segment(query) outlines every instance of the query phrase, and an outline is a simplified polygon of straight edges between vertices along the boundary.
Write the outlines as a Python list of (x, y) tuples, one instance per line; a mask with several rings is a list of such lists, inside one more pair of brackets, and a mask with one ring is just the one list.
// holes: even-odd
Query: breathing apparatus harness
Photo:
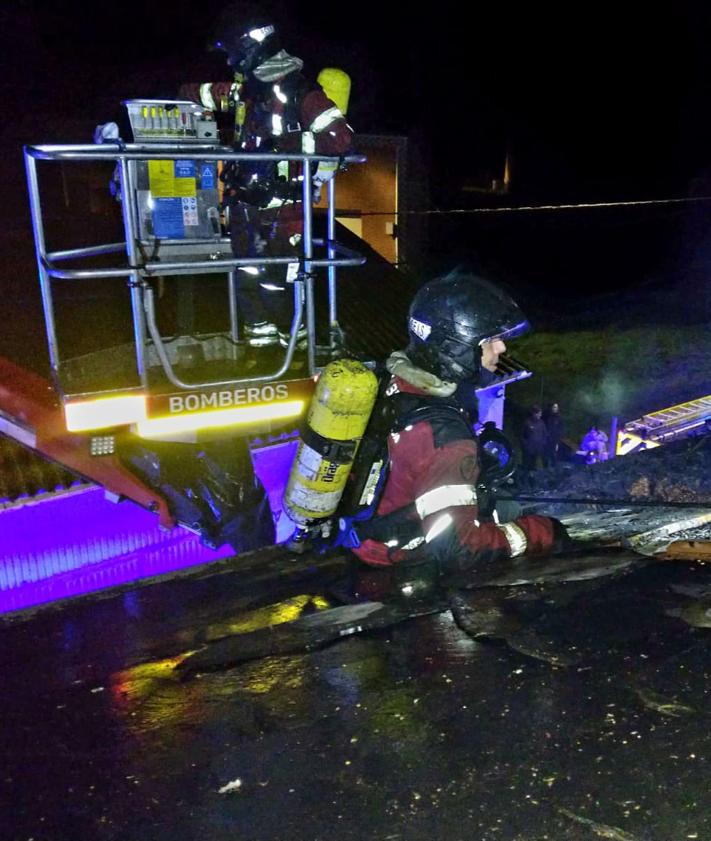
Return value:
[[(389, 546), (389, 553), (423, 544), (421, 523), (414, 501), (384, 515), (376, 514), (388, 476), (390, 463), (388, 444), (390, 436), (420, 422), (428, 422), (435, 428), (446, 429), (449, 441), (474, 436), (470, 419), (454, 397), (438, 397), (399, 392), (391, 383), (391, 374), (383, 368), (378, 370), (379, 390), (371, 417), (357, 453), (341, 503), (330, 525), (330, 536), (322, 541), (324, 548), (357, 548), (369, 538)], [(515, 467), (510, 444), (493, 423), (487, 423), (477, 438), (480, 472), (476, 486), (479, 520), (491, 519), (494, 511), (497, 486), (510, 477)]]
[[(289, 73), (279, 84), (280, 103), (283, 107), (278, 115), (282, 134), (274, 134), (272, 119), (277, 116), (273, 110), (274, 86), (271, 82), (263, 82), (251, 78), (247, 81), (237, 73), (235, 79), (235, 118), (233, 147), (235, 151), (272, 152), (284, 151), (284, 140), (288, 141), (289, 137), (302, 132), (300, 109), (301, 102), (306, 92), (306, 80), (299, 72)], [(266, 208), (276, 199), (283, 203), (301, 200), (301, 184), (286, 173), (291, 168), (286, 164), (282, 173), (279, 163), (272, 161), (230, 161), (224, 168), (221, 177), (225, 185), (225, 200), (227, 204), (239, 202), (258, 208)]]

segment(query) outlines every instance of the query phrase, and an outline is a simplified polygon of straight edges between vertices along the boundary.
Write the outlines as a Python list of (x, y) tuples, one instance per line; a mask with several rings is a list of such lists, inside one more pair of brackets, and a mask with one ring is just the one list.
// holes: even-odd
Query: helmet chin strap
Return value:
[(472, 346), (455, 340), (445, 340), (440, 347), (440, 364), (447, 367), (457, 382), (470, 381), (478, 382), (482, 368), (481, 362), (482, 358), (482, 350), (481, 345)]

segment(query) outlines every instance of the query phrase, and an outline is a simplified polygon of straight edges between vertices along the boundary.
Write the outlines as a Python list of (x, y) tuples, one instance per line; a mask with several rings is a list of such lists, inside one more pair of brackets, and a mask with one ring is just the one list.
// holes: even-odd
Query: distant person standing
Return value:
[(538, 405), (532, 406), (523, 428), (521, 441), (522, 449), (522, 467), (527, 470), (533, 470), (543, 465), (547, 444), (547, 429), (542, 417), (542, 410)]
[(606, 433), (599, 428), (595, 420), (581, 442), (579, 453), (583, 455), (587, 464), (592, 464), (608, 460), (609, 455), (608, 446), (608, 437)]
[(558, 403), (554, 402), (549, 405), (543, 415), (543, 419), (545, 423), (547, 436), (546, 447), (544, 455), (544, 463), (546, 467), (554, 466), (561, 458), (560, 447), (564, 432), (564, 425)]

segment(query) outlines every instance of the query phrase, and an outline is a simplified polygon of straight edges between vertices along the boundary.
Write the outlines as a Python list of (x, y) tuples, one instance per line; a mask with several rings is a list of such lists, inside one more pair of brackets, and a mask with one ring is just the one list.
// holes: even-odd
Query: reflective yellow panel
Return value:
[(632, 433), (626, 433), (621, 430), (618, 434), (616, 452), (618, 456), (628, 454), (639, 449), (651, 449), (660, 446), (658, 442), (642, 438)]
[(71, 432), (78, 432), (136, 423), (146, 418), (146, 402), (145, 395), (123, 395), (71, 403), (67, 403), (64, 408), (67, 430)]
[(304, 410), (304, 400), (295, 400), (276, 403), (192, 413), (143, 420), (137, 423), (137, 431), (140, 436), (148, 438), (155, 438), (202, 429), (211, 429), (270, 420), (279, 420), (299, 416)]

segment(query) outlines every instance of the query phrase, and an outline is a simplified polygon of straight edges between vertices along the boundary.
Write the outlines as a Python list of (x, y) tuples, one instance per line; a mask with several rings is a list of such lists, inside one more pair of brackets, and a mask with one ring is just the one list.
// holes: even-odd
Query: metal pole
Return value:
[[(156, 144), (146, 145), (126, 144), (122, 146), (110, 144), (86, 145), (43, 145), (26, 147), (27, 153), (36, 159), (59, 160), (107, 160), (111, 161), (121, 159), (143, 161), (155, 158), (170, 160), (193, 160), (198, 159), (207, 161), (238, 160), (250, 159), (279, 162), (284, 161), (303, 162), (304, 157), (303, 153), (270, 153), (236, 152), (229, 147), (202, 146), (196, 145), (186, 152), (185, 147), (168, 144)], [(363, 163), (367, 158), (359, 155), (349, 155), (344, 158), (346, 163)], [(324, 155), (310, 155), (310, 161), (333, 161), (332, 156)]]
[(55, 382), (59, 383), (59, 354), (56, 333), (54, 311), (50, 278), (45, 265), (46, 257), (46, 250), (37, 172), (35, 159), (25, 149), (24, 153), (32, 222), (42, 301), (47, 333), (48, 350), (51, 369), (54, 375)]
[(104, 244), (103, 245), (72, 249), (48, 253), (46, 256), (50, 263), (67, 259), (78, 258), (83, 258), (126, 251), (124, 242)]
[(311, 259), (313, 255), (312, 230), (312, 200), (311, 161), (307, 156), (303, 158), (303, 199), (302, 203), (303, 209), (303, 225), (304, 229), (303, 240), (304, 267), (305, 279), (304, 285), (305, 293), (306, 324), (308, 339), (308, 366), (309, 374), (313, 375), (315, 371), (315, 310), (313, 296), (314, 292), (313, 287), (312, 266)]
[(146, 358), (146, 332), (141, 272), (138, 270), (139, 256), (137, 245), (137, 227), (135, 213), (134, 193), (135, 187), (134, 176), (134, 165), (121, 156), (119, 160), (122, 199), (121, 203), (125, 233), (127, 258), (131, 270), (129, 279), (134, 330), (134, 337), (137, 371), (143, 386), (147, 386)]
[[(336, 285), (337, 275), (336, 265), (329, 265), (328, 272), (329, 331), (329, 347), (333, 351), (340, 337), (340, 329), (337, 314), (337, 289)], [(328, 243), (328, 256), (330, 260), (335, 258), (335, 250), (332, 244), (336, 238), (335, 215), (335, 175), (327, 183), (328, 215), (327, 237)]]
[(237, 271), (234, 267), (228, 273), (229, 312), (230, 322), (230, 334), (232, 341), (236, 343), (239, 339), (238, 317), (237, 296), (237, 286), (238, 282)]

